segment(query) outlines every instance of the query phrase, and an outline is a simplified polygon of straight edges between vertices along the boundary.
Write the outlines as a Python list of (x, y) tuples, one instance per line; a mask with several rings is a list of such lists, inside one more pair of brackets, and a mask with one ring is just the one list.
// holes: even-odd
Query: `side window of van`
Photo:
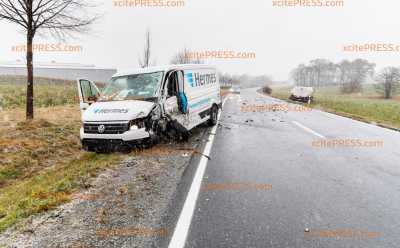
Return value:
[(169, 76), (169, 78), (167, 88), (167, 97), (177, 96), (177, 87), (178, 79), (176, 71)]
[(82, 96), (83, 100), (83, 102), (91, 104), (93, 102), (97, 101), (100, 96), (100, 93), (97, 87), (91, 82), (87, 80), (81, 79), (80, 78), (79, 82), (81, 89)]
[(178, 96), (178, 92), (181, 91), (183, 92), (184, 88), (184, 80), (183, 71), (174, 71), (176, 72), (171, 72), (168, 78), (167, 84), (165, 88), (167, 94), (167, 98), (175, 96)]
[(87, 102), (93, 100), (94, 94), (89, 81), (83, 80), (82, 80), (81, 84), (83, 97), (84, 102)]

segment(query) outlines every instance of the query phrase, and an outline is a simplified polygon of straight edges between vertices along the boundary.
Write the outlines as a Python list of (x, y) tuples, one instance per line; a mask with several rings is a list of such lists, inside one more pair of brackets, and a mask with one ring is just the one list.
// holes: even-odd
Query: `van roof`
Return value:
[(167, 71), (177, 69), (181, 70), (198, 69), (215, 69), (215, 67), (210, 65), (200, 64), (179, 64), (175, 65), (157, 66), (135, 69), (124, 70), (118, 71), (115, 75), (114, 73), (113, 77), (125, 76), (128, 75), (139, 74), (156, 72), (163, 71)]

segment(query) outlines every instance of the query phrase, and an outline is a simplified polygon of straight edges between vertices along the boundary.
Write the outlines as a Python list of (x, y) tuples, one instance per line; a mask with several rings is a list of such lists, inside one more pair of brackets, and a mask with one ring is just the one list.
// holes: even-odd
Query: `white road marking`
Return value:
[[(179, 218), (175, 229), (168, 247), (171, 248), (184, 248), (194, 212), (203, 179), (204, 174), (208, 163), (208, 157), (202, 156), (197, 169), (188, 194)], [(204, 149), (203, 154), (210, 156), (212, 146), (214, 141), (215, 135), (210, 135), (209, 140), (206, 145)], [(218, 127), (219, 120), (222, 113), (222, 110), (218, 117), (218, 123), (211, 129), (211, 134), (215, 134)], [(230, 98), (228, 97), (224, 99), (222, 106), (224, 106), (226, 101)]]
[(292, 121), (292, 123), (306, 131), (320, 138), (325, 139), (326, 139), (326, 137), (322, 135), (307, 127), (296, 121)]
[(264, 94), (260, 93), (257, 91), (256, 90), (256, 94), (259, 94), (257, 95), (264, 97), (262, 98), (266, 98), (268, 97)]
[[(300, 123), (296, 121), (292, 121), (292, 123), (306, 131), (320, 138), (325, 139), (326, 139), (326, 137), (307, 127)], [(264, 97), (268, 97), (266, 95), (262, 94), (257, 91), (256, 92), (257, 94)], [(275, 100), (282, 101), (280, 102), (285, 102), (285, 101), (278, 99), (272, 98)]]
[(348, 118), (334, 114), (320, 110), (314, 110), (317, 112), (322, 113), (320, 114), (327, 116), (325, 117), (333, 118), (342, 117), (340, 118), (350, 119)]

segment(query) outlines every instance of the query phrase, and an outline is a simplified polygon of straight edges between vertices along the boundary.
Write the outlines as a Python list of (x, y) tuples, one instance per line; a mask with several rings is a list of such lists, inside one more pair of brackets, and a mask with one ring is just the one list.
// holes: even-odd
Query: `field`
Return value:
[[(34, 80), (34, 94), (35, 98), (34, 103), (35, 107), (41, 107), (58, 106), (79, 103), (75, 81), (58, 80), (42, 78), (38, 78)], [(0, 108), (6, 109), (24, 107), (26, 100), (26, 81), (25, 77), (15, 76), (0, 76)]]
[[(395, 129), (400, 129), (400, 97), (396, 96), (392, 99), (388, 100), (382, 99), (374, 90), (373, 86), (364, 86), (362, 93), (350, 94), (341, 94), (338, 88), (331, 87), (321, 88), (316, 88), (315, 90), (314, 98), (315, 102), (311, 106), (311, 107), (334, 113), (367, 122), (376, 124)], [(280, 99), (287, 100), (290, 94), (290, 88), (286, 87), (274, 87), (273, 89), (272, 96)]]
[[(35, 85), (35, 120), (28, 122), (24, 120), (25, 114), (24, 110), (25, 100), (25, 84), (18, 82), (18, 78), (11, 77), (7, 79), (0, 78), (0, 168), (0, 232), (22, 219), (34, 214), (51, 209), (70, 200), (73, 194), (83, 188), (88, 187), (88, 179), (104, 169), (114, 165), (124, 157), (120, 154), (102, 155), (82, 151), (79, 138), (79, 129), (81, 125), (80, 112), (78, 105), (76, 87), (74, 82), (44, 79)], [(12, 84), (4, 80), (14, 80)]]

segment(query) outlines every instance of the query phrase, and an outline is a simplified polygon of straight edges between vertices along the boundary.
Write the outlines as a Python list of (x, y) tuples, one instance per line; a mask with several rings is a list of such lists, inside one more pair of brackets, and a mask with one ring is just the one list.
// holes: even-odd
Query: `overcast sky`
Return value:
[[(272, 7), (272, 0), (186, 0), (184, 8), (114, 8), (111, 0), (101, 0), (102, 4), (101, 10), (105, 13), (104, 17), (95, 27), (95, 34), (81, 37), (77, 40), (68, 40), (68, 44), (82, 46), (83, 51), (78, 53), (39, 53), (35, 55), (35, 61), (73, 62), (120, 69), (137, 67), (138, 56), (144, 44), (145, 29), (149, 27), (153, 35), (153, 52), (158, 65), (167, 64), (176, 51), (186, 46), (194, 51), (215, 50), (230, 50), (256, 53), (256, 59), (246, 60), (209, 60), (209, 64), (216, 64), (221, 71), (237, 74), (248, 73), (253, 75), (262, 74), (272, 75), (275, 80), (285, 80), (291, 70), (299, 64), (315, 58), (324, 58), (336, 61), (360, 57), (375, 62), (379, 68), (391, 65), (400, 66), (400, 52), (346, 53), (342, 51), (342, 45), (356, 43), (387, 43), (400, 44), (400, 20), (399, 16), (400, 0), (345, 0), (344, 7), (324, 8), (287, 7), (283, 8)], [(25, 38), (17, 26), (1, 21), (0, 26), (1, 33), (0, 46), (0, 61), (11, 61), (24, 58), (24, 54), (11, 51), (11, 46), (25, 43)], [(36, 43), (54, 43), (58, 41), (36, 38)]]

